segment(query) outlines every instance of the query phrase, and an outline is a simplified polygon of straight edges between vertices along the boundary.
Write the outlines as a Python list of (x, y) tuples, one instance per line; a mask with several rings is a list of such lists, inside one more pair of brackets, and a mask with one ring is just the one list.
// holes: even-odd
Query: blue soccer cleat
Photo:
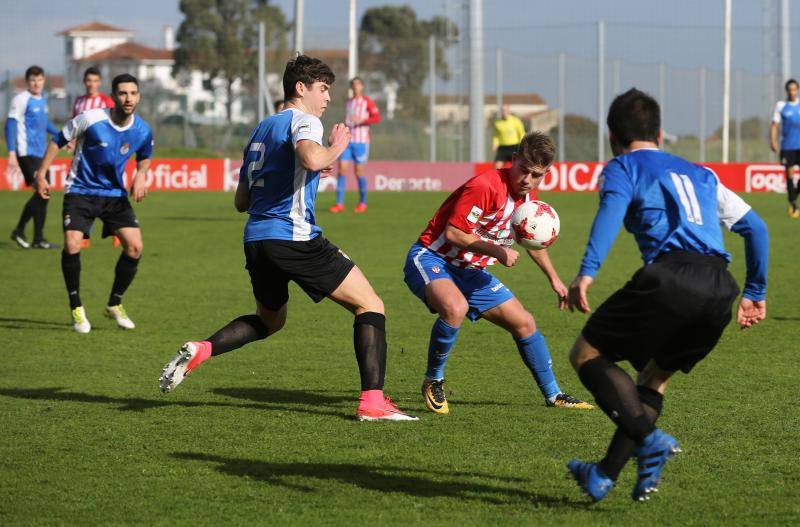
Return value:
[(632, 493), (633, 501), (647, 501), (651, 492), (657, 492), (662, 470), (667, 461), (681, 451), (677, 439), (657, 428), (647, 436), (642, 444), (637, 449), (638, 478)]
[(596, 502), (602, 500), (605, 496), (614, 486), (614, 481), (606, 476), (600, 469), (596, 463), (587, 463), (574, 459), (568, 463), (567, 467), (572, 476), (587, 496)]

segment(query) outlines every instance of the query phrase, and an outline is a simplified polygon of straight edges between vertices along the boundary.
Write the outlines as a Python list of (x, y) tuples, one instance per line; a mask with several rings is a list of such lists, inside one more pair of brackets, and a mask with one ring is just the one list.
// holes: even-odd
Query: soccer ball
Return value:
[(560, 231), (560, 219), (554, 208), (542, 201), (528, 201), (516, 208), (511, 217), (511, 226), (516, 242), (527, 249), (538, 250), (546, 248), (555, 243)]

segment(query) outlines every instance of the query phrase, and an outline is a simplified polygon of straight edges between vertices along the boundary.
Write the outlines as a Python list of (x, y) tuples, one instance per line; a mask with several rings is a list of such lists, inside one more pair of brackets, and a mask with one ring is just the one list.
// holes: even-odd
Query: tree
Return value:
[(437, 75), (446, 80), (450, 75), (444, 55), (445, 49), (453, 43), (453, 39), (458, 33), (457, 26), (446, 18), (438, 16), (428, 20), (418, 20), (414, 10), (408, 6), (385, 6), (367, 9), (361, 21), (359, 39), (359, 48), (363, 69), (383, 72), (388, 80), (395, 80), (398, 84), (398, 99), (405, 113), (414, 113), (421, 105), (421, 87), (428, 74), (429, 64), (428, 38), (432, 35), (437, 37), (435, 50)]
[(280, 53), (286, 49), (286, 36), (290, 26), (280, 8), (269, 4), (269, 0), (181, 0), (179, 7), (185, 17), (178, 30), (173, 75), (183, 71), (200, 70), (211, 78), (224, 80), (226, 88), (226, 115), (229, 123), (231, 119), (231, 109), (234, 99), (233, 86), (237, 79), (246, 84), (252, 84), (257, 74), (258, 23), (264, 20), (266, 27), (266, 46), (275, 49)]

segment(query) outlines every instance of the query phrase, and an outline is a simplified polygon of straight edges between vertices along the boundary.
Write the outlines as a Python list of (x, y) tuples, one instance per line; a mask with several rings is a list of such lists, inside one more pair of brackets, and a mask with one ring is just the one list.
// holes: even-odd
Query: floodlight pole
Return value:
[(604, 140), (605, 132), (603, 123), (604, 117), (605, 92), (604, 88), (605, 80), (605, 28), (603, 19), (597, 22), (597, 66), (598, 70), (597, 83), (597, 162), (603, 162), (605, 155), (605, 147)]
[(469, 34), (470, 56), (470, 72), (469, 93), (470, 105), (469, 112), (470, 134), (470, 162), (482, 162), (485, 158), (485, 132), (483, 72), (483, 51), (484, 45), (482, 0), (469, 0)]
[(790, 20), (790, 4), (789, 0), (781, 0), (781, 20), (780, 24), (781, 30), (781, 64), (782, 82), (785, 82), (792, 77), (791, 70), (791, 43)]
[(302, 54), (303, 52), (303, 40), (304, 18), (304, 0), (295, 0), (295, 9), (294, 32), (294, 48), (297, 53)]
[(742, 162), (742, 81), (742, 71), (737, 69), (735, 76), (735, 88), (734, 92), (736, 97), (735, 112), (735, 162)]
[(265, 79), (264, 65), (265, 55), (264, 36), (265, 30), (265, 25), (263, 21), (260, 21), (258, 27), (258, 92), (257, 90), (258, 118), (259, 122), (263, 120), (265, 116), (264, 100), (265, 86), (264, 87)]
[(349, 81), (358, 75), (358, 67), (357, 29), (356, 24), (357, 0), (349, 0), (349, 34), (348, 75)]
[(558, 67), (559, 71), (558, 75), (559, 97), (558, 133), (558, 157), (560, 162), (565, 161), (565, 134), (566, 88), (566, 57), (565, 53), (561, 52), (558, 57)]
[(437, 158), (437, 139), (436, 104), (436, 39), (434, 35), (430, 35), (429, 40), (429, 100), (430, 122), (430, 161), (435, 162)]
[(732, 0), (725, 0), (724, 43), (724, 61), (723, 84), (723, 114), (722, 147), (722, 163), (729, 163), (730, 115), (730, 73), (731, 51), (731, 20)]

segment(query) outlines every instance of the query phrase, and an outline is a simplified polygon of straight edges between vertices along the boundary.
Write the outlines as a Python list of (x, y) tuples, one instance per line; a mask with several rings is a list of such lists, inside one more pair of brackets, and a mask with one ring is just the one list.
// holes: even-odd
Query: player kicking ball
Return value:
[[(497, 262), (511, 268), (516, 262), (520, 254), (510, 247), (513, 243), (510, 221), (516, 207), (532, 198), (554, 159), (555, 149), (551, 139), (544, 133), (533, 132), (524, 136), (509, 169), (495, 169), (470, 179), (447, 198), (407, 254), (404, 272), (407, 286), (431, 311), (438, 314), (430, 335), (427, 368), (422, 386), (422, 393), (428, 410), (440, 414), (448, 414), (449, 408), (444, 389), (445, 366), (465, 316), (474, 321), (483, 318), (507, 330), (513, 338), (524, 363), (530, 370), (544, 397), (547, 406), (588, 409), (592, 406), (561, 391), (552, 370), (552, 362), (544, 336), (538, 330), (533, 317), (507, 287), (484, 268)], [(546, 276), (558, 298), (559, 309), (565, 309), (567, 289), (560, 279), (545, 250), (529, 250), (528, 254)]]
[(320, 171), (328, 170), (348, 145), (351, 134), (343, 124), (334, 125), (327, 146), (323, 146), (323, 129), (320, 119), (331, 99), (329, 90), (335, 78), (330, 68), (320, 60), (301, 55), (287, 63), (283, 78), (284, 92), (287, 96), (286, 109), (262, 121), (254, 131), (246, 148), (235, 197), (236, 210), (250, 214), (244, 230), (244, 250), (256, 305), (256, 313), (240, 316), (205, 340), (186, 342), (175, 357), (164, 367), (160, 381), (161, 391), (170, 392), (204, 361), (274, 334), (284, 326), (287, 314), (289, 281), (295, 281), (316, 303), (328, 297), (354, 314), (354, 346), (361, 379), (361, 392), (357, 413), (358, 420), (418, 420), (413, 416), (403, 413), (383, 393), (386, 363), (386, 343), (384, 306), (359, 268), (335, 246), (322, 236), (322, 229), (315, 223), (315, 203)]
[[(737, 322), (745, 330), (766, 317), (765, 295), (769, 244), (766, 225), (742, 199), (723, 186), (713, 171), (659, 150), (661, 139), (661, 121), (659, 104), (648, 95), (633, 88), (612, 101), (607, 120), (614, 159), (606, 166), (601, 176), (600, 201), (580, 270), (569, 290), (569, 306), (587, 314), (590, 310), (587, 293), (622, 224), (634, 235), (645, 264), (624, 287), (613, 294), (590, 316), (569, 357), (583, 384), (592, 392), (597, 403), (618, 427), (604, 457), (598, 464), (571, 460), (567, 467), (581, 488), (596, 502), (604, 498), (614, 485), (622, 469), (632, 456), (637, 457), (638, 477), (632, 493), (633, 500), (644, 501), (657, 489), (665, 463), (680, 450), (678, 440), (656, 427), (668, 380), (678, 370), (687, 373), (714, 348), (731, 317), (731, 307), (740, 290), (727, 268), (730, 258), (724, 247), (720, 222), (744, 238), (747, 272), (744, 291), (738, 307)], [(635, 380), (614, 363), (628, 360), (639, 373)]]
[(103, 238), (114, 235), (122, 241), (123, 249), (115, 268), (115, 276), (105, 313), (124, 329), (133, 329), (135, 325), (122, 306), (122, 297), (135, 277), (143, 248), (141, 232), (125, 186), (125, 166), (129, 159), (136, 153), (137, 165), (129, 193), (137, 203), (146, 196), (146, 174), (151, 162), (153, 147), (153, 136), (149, 125), (134, 114), (140, 99), (138, 80), (130, 74), (121, 74), (112, 80), (112, 95), (115, 105), (113, 109), (92, 109), (78, 115), (69, 122), (48, 147), (44, 160), (37, 174), (37, 191), (43, 199), (50, 199), (49, 185), (45, 177), (60, 148), (75, 140), (75, 152), (67, 182), (63, 205), (64, 248), (61, 260), (62, 271), (68, 293), (74, 329), (80, 333), (88, 333), (91, 329), (79, 292), (81, 266), (80, 255), (82, 241), (89, 238), (94, 220), (98, 218), (103, 221)]

